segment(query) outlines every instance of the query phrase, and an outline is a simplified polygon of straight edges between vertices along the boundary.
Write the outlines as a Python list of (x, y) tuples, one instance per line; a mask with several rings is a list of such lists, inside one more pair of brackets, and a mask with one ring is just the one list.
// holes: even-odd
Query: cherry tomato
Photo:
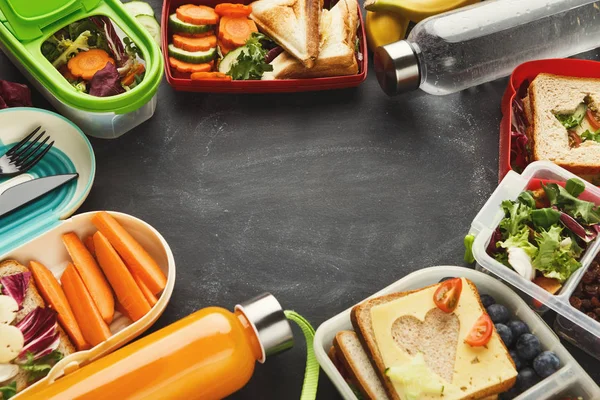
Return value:
[(459, 278), (454, 278), (442, 282), (434, 294), (434, 302), (438, 308), (447, 313), (453, 312), (456, 308), (461, 294), (462, 288), (462, 280)]
[(591, 110), (588, 108), (586, 115), (588, 122), (592, 128), (596, 131), (600, 129), (600, 123), (595, 117)]
[(474, 347), (484, 346), (488, 343), (491, 338), (493, 330), (493, 323), (491, 319), (488, 314), (484, 313), (479, 318), (475, 323), (464, 342)]

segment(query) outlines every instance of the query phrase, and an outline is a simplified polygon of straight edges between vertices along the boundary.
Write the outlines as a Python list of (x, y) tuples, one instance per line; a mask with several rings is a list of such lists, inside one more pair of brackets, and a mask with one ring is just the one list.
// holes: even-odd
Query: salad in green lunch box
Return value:
[(144, 79), (145, 67), (141, 52), (128, 36), (121, 39), (110, 19), (105, 16), (93, 16), (70, 24), (49, 37), (41, 46), (41, 51), (44, 56), (65, 78), (72, 85), (75, 90), (97, 97), (106, 97), (116, 95), (132, 89)]
[[(580, 259), (589, 245), (600, 234), (600, 208), (593, 203), (579, 198), (586, 188), (580, 179), (569, 179), (564, 187), (556, 183), (542, 184), (538, 190), (521, 192), (516, 201), (507, 200), (502, 202), (504, 217), (495, 231), (486, 250), (489, 255), (508, 267), (513, 269), (524, 278), (534, 282), (553, 294), (557, 292), (568, 278), (582, 266)], [(471, 248), (474, 238), (470, 235), (464, 239), (467, 250), (464, 258), (473, 263)]]

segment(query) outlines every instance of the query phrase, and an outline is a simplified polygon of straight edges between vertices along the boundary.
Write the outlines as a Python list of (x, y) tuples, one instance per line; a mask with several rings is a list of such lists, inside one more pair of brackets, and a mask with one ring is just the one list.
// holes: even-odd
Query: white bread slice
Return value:
[(595, 175), (600, 174), (600, 143), (590, 140), (585, 141), (578, 147), (570, 148), (567, 129), (559, 122), (555, 115), (573, 113), (579, 104), (583, 102), (586, 97), (590, 101), (588, 105), (592, 110), (597, 110), (600, 100), (600, 79), (579, 78), (558, 76), (549, 74), (539, 74), (533, 81), (528, 90), (529, 103), (532, 125), (529, 131), (533, 160), (548, 160), (578, 175)]
[(321, 0), (259, 0), (252, 3), (252, 12), (250, 17), (257, 24), (260, 29), (274, 40), (291, 55), (302, 62), (308, 68), (312, 68), (319, 52), (319, 22), (322, 6)]
[[(390, 399), (397, 400), (402, 400), (396, 391), (393, 384), (385, 373), (386, 366), (381, 355), (375, 338), (375, 334), (372, 325), (371, 308), (378, 305), (387, 303), (412, 294), (437, 286), (437, 284), (420, 289), (406, 292), (392, 294), (368, 300), (352, 308), (351, 317), (352, 324), (363, 346), (369, 355), (375, 366), (380, 378), (384, 385)], [(510, 389), (514, 384), (516, 380), (516, 371), (515, 377), (483, 388), (469, 396), (462, 397), (464, 400), (471, 399), (492, 399), (496, 395)], [(512, 363), (508, 350), (502, 344), (505, 355)], [(438, 342), (433, 341), (428, 344), (431, 346), (446, 346)], [(477, 292), (476, 287), (471, 281), (465, 280), (473, 289), (475, 294)], [(486, 311), (477, 296), (477, 300), (482, 313)], [(393, 335), (402, 335), (395, 325)], [(494, 330), (495, 339), (501, 341), (498, 335)], [(453, 368), (453, 365), (440, 367), (443, 368)], [(431, 353), (435, 353), (436, 349), (431, 349)]]
[(274, 79), (313, 78), (333, 76), (353, 75), (358, 73), (358, 65), (355, 55), (355, 46), (358, 24), (358, 4), (356, 0), (341, 0), (330, 10), (323, 10), (320, 21), (319, 55), (313, 67), (308, 68), (287, 52), (283, 52), (272, 61), (273, 71), (265, 73), (262, 79), (267, 80)]
[[(46, 307), (46, 304), (35, 286), (33, 278), (31, 278), (24, 299), (21, 310), (17, 312), (15, 323), (20, 322), (25, 316), (38, 307)], [(14, 260), (6, 260), (0, 263), (0, 277), (8, 276), (30, 271), (27, 267)], [(76, 351), (68, 336), (59, 324), (58, 329), (60, 340), (57, 350), (61, 352), (65, 357), (70, 354)], [(31, 384), (28, 380), (28, 372), (24, 370), (20, 369), (18, 374), (13, 378), (6, 382), (0, 382), (0, 386), (16, 381), (17, 385), (17, 393), (21, 391)]]
[(363, 395), (365, 399), (374, 400), (385, 400), (389, 398), (381, 381), (367, 354), (361, 344), (357, 334), (353, 331), (341, 331), (336, 334), (333, 343), (337, 360), (342, 363), (345, 369), (351, 377), (352, 382), (360, 391)]

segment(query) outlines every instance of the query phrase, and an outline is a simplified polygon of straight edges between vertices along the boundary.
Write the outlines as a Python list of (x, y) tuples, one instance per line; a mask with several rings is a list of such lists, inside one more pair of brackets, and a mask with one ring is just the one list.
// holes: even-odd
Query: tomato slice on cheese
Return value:
[(478, 347), (486, 345), (490, 340), (492, 335), (493, 329), (493, 323), (491, 319), (488, 314), (484, 313), (479, 318), (475, 323), (471, 329), (465, 340), (466, 343), (474, 347)]
[(456, 309), (462, 290), (462, 278), (453, 278), (442, 282), (434, 294), (434, 302), (438, 308), (447, 313), (451, 313)]

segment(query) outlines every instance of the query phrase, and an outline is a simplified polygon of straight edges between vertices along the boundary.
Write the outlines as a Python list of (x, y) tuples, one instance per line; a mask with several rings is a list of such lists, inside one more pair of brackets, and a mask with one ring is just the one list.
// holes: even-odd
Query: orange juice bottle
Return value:
[(77, 399), (204, 399), (221, 399), (242, 388), (252, 376), (256, 360), (263, 363), (268, 356), (289, 348), (294, 344), (290, 326), (277, 300), (271, 294), (264, 294), (235, 307), (234, 313), (220, 307), (210, 307), (200, 310), (181, 320), (93, 362), (41, 389), (23, 393), (25, 398), (50, 400)]

